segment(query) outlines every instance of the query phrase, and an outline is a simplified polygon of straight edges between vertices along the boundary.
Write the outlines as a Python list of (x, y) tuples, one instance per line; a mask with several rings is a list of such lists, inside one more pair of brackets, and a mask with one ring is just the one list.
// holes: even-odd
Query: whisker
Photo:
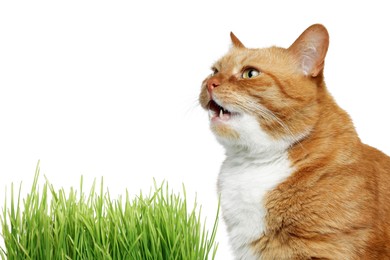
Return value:
[(291, 145), (296, 144), (300, 145), (303, 149), (303, 146), (301, 142), (301, 137), (294, 134), (293, 133), (289, 127), (278, 117), (271, 111), (267, 109), (266, 108), (265, 113), (269, 116), (270, 116), (272, 120), (273, 120), (277, 123), (288, 133), (290, 138), (291, 138), (293, 142)]
[(185, 103), (189, 104), (188, 105), (184, 112), (184, 113), (186, 116), (191, 113), (192, 113), (196, 110), (200, 108), (201, 108), (201, 106), (199, 102), (198, 98), (191, 98), (191, 101)]
[(241, 106), (242, 110), (246, 111), (248, 113), (253, 113), (253, 111), (266, 120), (276, 122), (284, 131), (293, 142), (291, 145), (294, 144), (298, 144), (303, 148), (302, 144), (301, 143), (301, 137), (294, 134), (293, 133), (291, 129), (274, 113), (257, 102), (250, 98), (246, 97), (239, 97), (240, 104), (244, 104), (242, 105)]

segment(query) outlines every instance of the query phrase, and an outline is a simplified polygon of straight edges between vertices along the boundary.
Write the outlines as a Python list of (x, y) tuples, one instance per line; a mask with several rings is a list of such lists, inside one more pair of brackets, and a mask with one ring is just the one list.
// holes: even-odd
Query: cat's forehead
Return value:
[(218, 61), (217, 61), (215, 65), (220, 71), (224, 71), (232, 73), (236, 73), (241, 70), (243, 64), (247, 64), (251, 59), (254, 53), (249, 50), (246, 49), (240, 50), (234, 48), (231, 50), (224, 56)]
[(230, 73), (234, 74), (239, 72), (245, 67), (251, 66), (256, 67), (260, 69), (268, 69), (277, 66), (281, 66), (284, 62), (284, 66), (286, 63), (286, 59), (290, 58), (285, 48), (271, 47), (269, 48), (252, 49), (244, 48), (233, 48), (224, 56), (214, 64), (215, 68), (222, 72)]

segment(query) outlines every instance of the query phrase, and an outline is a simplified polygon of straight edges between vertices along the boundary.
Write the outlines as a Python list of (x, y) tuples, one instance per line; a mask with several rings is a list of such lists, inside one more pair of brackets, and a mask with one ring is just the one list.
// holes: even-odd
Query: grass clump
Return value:
[(215, 238), (218, 221), (218, 211), (211, 234), (207, 231), (200, 218), (200, 210), (195, 202), (192, 210), (188, 211), (184, 186), (182, 195), (169, 192), (166, 182), (159, 186), (155, 184), (148, 196), (141, 194), (137, 197), (131, 200), (127, 191), (125, 196), (112, 201), (108, 191), (103, 192), (103, 179), (97, 193), (95, 182), (87, 196), (83, 191), (83, 179), (81, 178), (79, 192), (72, 188), (68, 194), (62, 189), (56, 191), (47, 179), (41, 191), (38, 186), (39, 168), (38, 166), (31, 191), (21, 203), (20, 188), (18, 196), (14, 195), (13, 184), (11, 188), (10, 206), (5, 205), (0, 218), (2, 230), (1, 234), (4, 240), (5, 247), (0, 249), (1, 259), (123, 259), (180, 259), (214, 259), (217, 248)]

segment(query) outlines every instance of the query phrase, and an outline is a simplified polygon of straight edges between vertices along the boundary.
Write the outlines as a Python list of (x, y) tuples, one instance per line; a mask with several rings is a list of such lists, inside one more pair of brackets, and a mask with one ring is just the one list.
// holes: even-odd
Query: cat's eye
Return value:
[(214, 66), (212, 69), (212, 74), (213, 76), (217, 74), (219, 72), (218, 69), (217, 70)]
[(247, 68), (249, 69), (245, 69), (242, 74), (242, 78), (247, 79), (253, 78), (259, 75), (260, 73), (257, 69), (251, 68)]

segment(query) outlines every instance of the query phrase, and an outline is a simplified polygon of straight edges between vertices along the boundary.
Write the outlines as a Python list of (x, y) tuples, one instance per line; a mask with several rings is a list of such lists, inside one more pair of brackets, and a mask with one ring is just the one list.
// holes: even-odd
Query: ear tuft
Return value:
[(242, 43), (233, 33), (234, 32), (230, 32), (230, 36), (234, 47), (239, 48), (245, 48), (245, 47)]
[(329, 37), (328, 33), (326, 29), (323, 25), (319, 24), (314, 24), (306, 29), (288, 49), (296, 57), (299, 64), (300, 69), (304, 75), (310, 75), (315, 78), (324, 68), (324, 62), (328, 47), (329, 43)]

